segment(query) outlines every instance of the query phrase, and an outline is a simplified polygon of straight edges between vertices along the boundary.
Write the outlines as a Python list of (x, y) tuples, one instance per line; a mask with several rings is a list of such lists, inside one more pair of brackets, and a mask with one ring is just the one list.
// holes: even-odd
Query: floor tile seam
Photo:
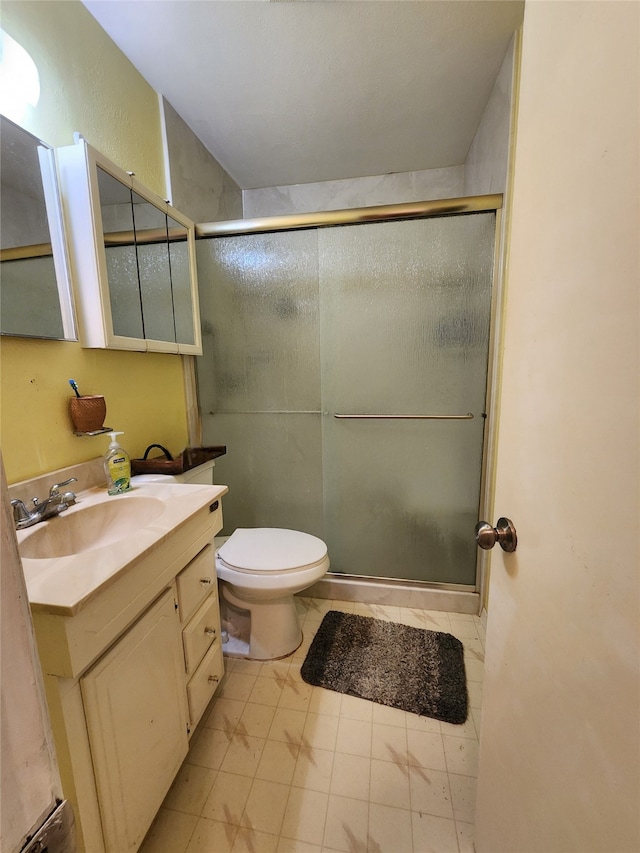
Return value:
[[(425, 815), (451, 821), (454, 825), (454, 830), (456, 834), (456, 844), (458, 844), (458, 839), (457, 822), (454, 817), (445, 817), (442, 815), (429, 812), (424, 809), (420, 810), (384, 803), (368, 800), (367, 823), (367, 844), (372, 840), (377, 844), (374, 839), (371, 839), (371, 816), (372, 806), (380, 806), (391, 809), (396, 809), (409, 815), (412, 835), (412, 850), (413, 848), (413, 841), (414, 819), (420, 819)], [(323, 849), (340, 851), (340, 848), (332, 848), (323, 843), (321, 848)], [(351, 797), (341, 797), (341, 795), (332, 795), (344, 799), (358, 799)], [(327, 817), (325, 817), (325, 835), (326, 833), (326, 822), (328, 815), (328, 802), (327, 804)], [(468, 821), (458, 821), (468, 824)], [(452, 807), (452, 816), (453, 814), (453, 805)]]
[[(464, 773), (457, 770), (449, 770), (449, 762), (446, 762), (447, 766), (447, 768), (445, 772), (449, 775), (450, 774), (458, 776), (463, 776), (467, 778), (472, 778), (477, 779), (477, 767), (475, 773)], [(444, 760), (446, 761), (446, 755)]]
[[(273, 782), (270, 780), (262, 780), (254, 776), (244, 805), (240, 815), (238, 824), (230, 824), (232, 825), (236, 825), (238, 829), (244, 828), (252, 829), (257, 832), (261, 832), (264, 834), (274, 836), (278, 839), (280, 837), (290, 795), (291, 784), (279, 782)], [(256, 782), (266, 782), (269, 784), (278, 784), (289, 789), (280, 821), (277, 833), (268, 832), (264, 830), (259, 830), (252, 826), (244, 826), (242, 823), (242, 818), (244, 817), (250, 797)]]
[(178, 808), (174, 805), (168, 806), (163, 803), (160, 809), (165, 811), (174, 812), (183, 815), (187, 815), (193, 817), (198, 818), (202, 817), (202, 808), (199, 812), (193, 811), (187, 811), (183, 809)]
[(300, 739), (296, 742), (281, 739), (269, 736), (270, 732), (264, 740), (278, 743), (285, 744), (289, 746), (295, 746), (299, 748), (302, 746), (304, 738), (304, 730), (306, 726), (307, 719), (305, 715), (305, 720), (302, 724), (301, 729)]
[(371, 755), (370, 760), (377, 761), (395, 766), (399, 766), (408, 768), (412, 767), (423, 770), (439, 770), (443, 773), (448, 771), (442, 771), (442, 768), (428, 766), (426, 765), (407, 761), (397, 761), (394, 759), (387, 759)]
[(459, 773), (456, 771), (451, 771), (447, 770), (447, 776), (460, 776), (461, 779), (474, 779), (477, 783), (478, 779), (477, 773), (475, 776), (469, 773)]
[[(437, 771), (440, 772), (444, 772), (446, 777), (446, 792), (448, 796), (444, 798), (448, 801), (450, 809), (450, 817), (446, 819), (453, 819), (455, 814), (453, 802), (453, 796), (448, 772), (444, 771)], [(430, 815), (436, 817), (444, 817), (443, 815), (430, 812), (426, 808), (418, 809), (413, 809), (413, 791), (410, 785), (410, 798), (411, 812), (413, 813)]]
[[(320, 789), (310, 788), (305, 785), (296, 784), (292, 781), (289, 786), (292, 790), (293, 789), (304, 792), (321, 793), (329, 796), (331, 793), (330, 789), (325, 791)], [(332, 765), (331, 772), (333, 769)]]
[[(328, 845), (325, 840), (326, 839), (329, 816), (329, 807), (331, 797), (344, 800), (351, 800), (360, 803), (365, 801), (369, 805), (368, 801), (360, 800), (357, 798), (344, 796), (337, 794), (332, 794), (330, 790), (328, 793), (327, 807), (323, 829), (323, 833), (321, 847), (323, 851), (326, 850), (337, 851), (337, 853), (345, 853), (341, 848), (335, 848)], [(368, 807), (367, 812), (366, 843), (368, 847), (369, 833), (370, 811)]]
[[(174, 783), (177, 779), (179, 774), (185, 766), (193, 767), (200, 769), (206, 769), (217, 775), (219, 770), (215, 768), (203, 768), (203, 765), (198, 765), (189, 760), (189, 753), (181, 766), (180, 770), (174, 779)], [(215, 781), (211, 784), (215, 784)]]
[[(410, 769), (413, 767), (417, 770), (432, 770), (439, 773), (447, 773), (449, 772), (446, 767), (433, 767), (429, 764), (420, 764), (413, 761), (405, 761), (399, 762), (393, 761), (388, 761), (383, 758), (379, 758), (372, 756), (361, 755), (351, 752), (339, 752), (339, 750), (334, 750), (341, 755), (349, 755), (354, 756), (357, 758), (367, 758), (371, 761), (382, 761), (397, 766), (406, 767)], [(445, 757), (445, 765), (446, 763), (446, 755)]]
[(443, 739), (447, 738), (451, 740), (460, 740), (465, 741), (476, 738), (470, 738), (464, 735), (451, 732), (443, 732), (442, 735)]
[[(176, 806), (167, 806), (163, 804), (162, 808), (167, 808), (172, 811), (176, 811), (182, 814), (187, 814), (198, 817), (204, 817), (203, 812), (205, 808), (214, 786), (215, 781), (211, 786), (203, 800), (202, 806), (201, 806), (199, 811), (188, 811), (185, 809), (179, 808)], [(218, 771), (214, 771), (217, 778)]]
[[(474, 821), (464, 821), (461, 819), (455, 817), (455, 810), (453, 819), (455, 825), (456, 839), (458, 843), (458, 849), (460, 849), (459, 824), (463, 824), (467, 826), (471, 826), (472, 830), (472, 845), (473, 843), (473, 837)], [(472, 848), (475, 850), (475, 847)]]
[[(442, 737), (456, 737), (462, 740), (475, 741), (473, 742), (479, 743), (479, 737), (477, 733), (477, 730), (475, 726), (475, 721), (471, 720), (474, 725), (474, 734), (465, 735), (459, 734), (461, 735), (450, 735), (443, 733)], [(470, 717), (468, 718), (467, 724), (470, 718)]]
[[(297, 838), (295, 836), (285, 835), (283, 832), (284, 824), (284, 820), (287, 814), (290, 800), (294, 789), (305, 792), (310, 791), (315, 794), (323, 794), (326, 798), (325, 816), (323, 826), (323, 840), (326, 827), (326, 824), (330, 792), (318, 791), (313, 789), (303, 788), (299, 786), (290, 785), (290, 790), (285, 807), (283, 818), (278, 837), (278, 841), (282, 838), (288, 841), (298, 841), (307, 844), (315, 844), (315, 842), (307, 842)], [(319, 845), (315, 845), (322, 847), (322, 841)]]
[(456, 822), (454, 817), (445, 817), (442, 815), (437, 814), (433, 814), (422, 809), (410, 809), (410, 813), (413, 818), (414, 814), (419, 821), (423, 815), (440, 818), (444, 820), (448, 820), (452, 822)]
[(254, 705), (259, 705), (260, 707), (271, 708), (275, 709), (279, 707), (279, 705), (266, 702), (261, 702), (255, 699), (246, 699), (245, 706), (249, 704)]
[[(200, 816), (191, 814), (191, 816), (196, 818), (191, 831), (184, 847), (184, 853), (188, 850), (189, 846), (194, 835), (197, 827)], [(168, 811), (177, 811), (174, 809), (165, 809)], [(176, 812), (179, 814), (186, 814), (183, 812)], [(160, 808), (166, 808), (164, 805)]]
[[(198, 818), (211, 823), (216, 823), (221, 824), (226, 827), (231, 827), (235, 829), (237, 835), (237, 831), (242, 828), (249, 828), (247, 827), (242, 827), (240, 823), (234, 823), (214, 818), (209, 818), (202, 815)], [(235, 834), (234, 839), (231, 843), (231, 847), (235, 842)]]
[(388, 808), (398, 809), (411, 815), (412, 811), (410, 807), (406, 807), (397, 805), (393, 805), (387, 802), (378, 801), (378, 800), (369, 799), (369, 806), (382, 806)]
[(407, 726), (406, 720), (401, 724), (399, 724), (384, 722), (383, 723), (373, 720), (371, 725), (378, 726), (386, 726), (390, 728), (396, 729), (407, 732), (409, 730)]
[(364, 758), (370, 761), (373, 759), (371, 753), (364, 755), (360, 752), (350, 752), (340, 749), (334, 748), (332, 751), (336, 754), (357, 758)]

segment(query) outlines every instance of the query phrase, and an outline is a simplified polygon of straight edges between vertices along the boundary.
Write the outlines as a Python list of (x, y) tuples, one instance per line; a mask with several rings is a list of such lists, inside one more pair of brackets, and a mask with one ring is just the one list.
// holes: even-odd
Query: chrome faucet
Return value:
[(36, 496), (32, 499), (33, 509), (29, 510), (21, 500), (12, 500), (14, 523), (17, 531), (34, 525), (39, 522), (59, 514), (76, 502), (76, 494), (70, 491), (62, 493), (58, 490), (78, 480), (73, 477), (61, 483), (52, 486), (48, 497), (41, 502)]

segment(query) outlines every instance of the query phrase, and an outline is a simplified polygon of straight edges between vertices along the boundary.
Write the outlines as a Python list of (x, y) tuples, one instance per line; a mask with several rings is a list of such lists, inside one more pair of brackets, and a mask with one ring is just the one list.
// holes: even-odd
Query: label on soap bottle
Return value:
[(108, 494), (118, 494), (130, 489), (130, 466), (128, 458), (123, 455), (117, 455), (108, 460), (108, 465), (109, 475), (113, 485), (108, 488)]

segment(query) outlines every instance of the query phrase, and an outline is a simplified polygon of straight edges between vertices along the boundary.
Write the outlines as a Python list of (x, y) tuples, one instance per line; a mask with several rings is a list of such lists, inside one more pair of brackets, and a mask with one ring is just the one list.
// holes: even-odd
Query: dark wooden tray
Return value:
[[(131, 460), (132, 474), (181, 474), (206, 462), (226, 454), (226, 446), (190, 447), (185, 448), (175, 459), (167, 449), (160, 445), (154, 444), (148, 447), (143, 458)], [(148, 454), (154, 448), (159, 449), (164, 455), (148, 458)]]

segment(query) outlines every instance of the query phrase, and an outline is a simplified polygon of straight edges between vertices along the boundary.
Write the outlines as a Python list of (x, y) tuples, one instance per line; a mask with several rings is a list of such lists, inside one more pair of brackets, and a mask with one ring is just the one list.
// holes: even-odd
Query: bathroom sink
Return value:
[(59, 515), (16, 532), (31, 609), (65, 617), (76, 616), (98, 596), (120, 580), (124, 582), (144, 564), (159, 584), (179, 554), (189, 552), (197, 541), (200, 548), (207, 544), (214, 519), (221, 519), (220, 497), (228, 491), (226, 486), (160, 483), (134, 485), (130, 491), (117, 496), (108, 496), (104, 486), (95, 486), (78, 493), (77, 502)]
[(91, 503), (85, 506), (79, 504), (54, 517), (27, 530), (19, 542), (19, 550), (21, 557), (29, 559), (49, 559), (84, 553), (109, 546), (133, 536), (160, 516), (165, 508), (165, 501), (151, 497), (128, 498), (123, 496)]

